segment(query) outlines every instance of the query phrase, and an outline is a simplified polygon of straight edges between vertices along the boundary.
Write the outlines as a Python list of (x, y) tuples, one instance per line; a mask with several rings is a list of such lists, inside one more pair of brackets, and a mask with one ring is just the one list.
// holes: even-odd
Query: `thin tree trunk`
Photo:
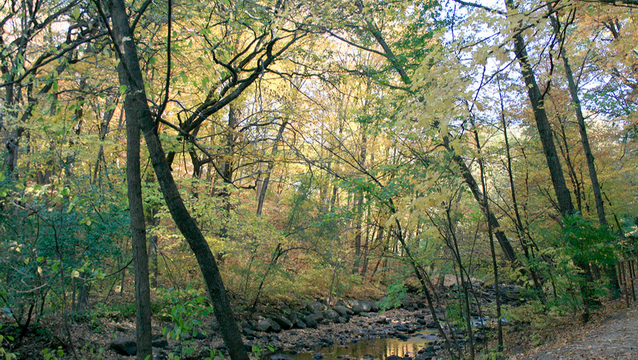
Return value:
[(113, 40), (119, 48), (122, 56), (120, 60), (123, 64), (119, 69), (122, 74), (123, 85), (128, 86), (128, 93), (131, 98), (130, 105), (127, 109), (139, 122), (142, 131), (144, 135), (154, 169), (168, 208), (174, 221), (195, 255), (201, 270), (213, 304), (214, 312), (219, 323), (224, 341), (233, 360), (249, 360), (248, 354), (245, 348), (215, 259), (202, 233), (186, 208), (180, 195), (170, 169), (156, 129), (154, 120), (148, 105), (136, 47), (123, 0), (111, 0), (111, 7), (114, 29), (117, 30)]
[(268, 164), (266, 175), (265, 179), (263, 180), (262, 184), (259, 188), (258, 197), (258, 205), (256, 213), (258, 217), (262, 215), (263, 206), (271, 175), (275, 164), (274, 160), (274, 156), (278, 153), (278, 144), (281, 139), (283, 135), (283, 132), (289, 120), (284, 120), (279, 130), (276, 138), (273, 147), (271, 155), (273, 158)]
[(462, 177), (470, 189), (476, 202), (478, 203), (481, 210), (486, 217), (492, 228), (503, 252), (507, 260), (514, 264), (518, 262), (515, 252), (506, 235), (500, 229), (500, 224), (498, 220), (488, 207), (485, 206), (485, 194), (481, 193), (478, 184), (464, 160), (459, 156), (455, 154), (446, 137), (446, 141), (444, 145), (451, 155), (453, 160), (458, 166), (461, 172)]
[[(146, 244), (146, 230), (143, 205), (141, 180), (140, 159), (140, 145), (141, 141), (139, 123), (133, 108), (135, 104), (135, 99), (129, 91), (125, 99), (127, 143), (127, 181), (131, 232), (132, 236), (132, 247), (134, 263), (136, 311), (136, 323), (137, 359), (144, 360), (152, 356), (152, 336), (148, 258)], [(118, 69), (121, 84), (126, 82), (126, 72), (124, 63), (120, 62)], [(120, 30), (116, 27), (116, 31)]]
[(524, 234), (527, 234), (520, 214), (513, 175), (513, 171), (509, 140), (507, 128), (507, 122), (505, 118), (503, 99), (499, 80), (497, 78), (498, 84), (500, 105), (501, 107), (501, 118), (503, 130), (506, 154), (507, 168), (508, 175), (510, 186), (510, 190), (512, 198), (512, 205), (514, 210), (516, 222), (517, 232), (524, 254), (529, 264), (529, 269), (536, 289), (542, 302), (545, 303), (545, 297), (542, 285), (535, 267), (531, 263), (533, 259), (533, 251), (530, 252), (529, 247), (525, 239)]
[(558, 120), (560, 124), (560, 135), (555, 135), (558, 143), (559, 149), (564, 157), (567, 168), (567, 172), (570, 180), (574, 188), (574, 192), (576, 199), (576, 205), (579, 213), (583, 215), (583, 207), (582, 203), (584, 199), (583, 192), (584, 194), (584, 189), (581, 189), (581, 182), (579, 182), (578, 175), (572, 161), (570, 149), (569, 144), (567, 141), (567, 136), (564, 122), (559, 115)]
[[(454, 161), (459, 165), (463, 177), (465, 181), (470, 188), (477, 202), (488, 219), (492, 224), (496, 236), (506, 258), (514, 265), (517, 261), (515, 252), (505, 233), (499, 230), (500, 226), (497, 219), (494, 214), (488, 211), (482, 206), (483, 202), (477, 183), (468, 167), (460, 156), (454, 154), (449, 145), (446, 138), (445, 148), (451, 153)], [(401, 65), (401, 64), (386, 42), (381, 33), (373, 24), (368, 22), (369, 30), (384, 50), (385, 56), (395, 69), (400, 75), (402, 81), (407, 85), (411, 84), (411, 79)]]
[[(601, 227), (607, 227), (608, 225), (605, 214), (603, 200), (595, 166), (595, 161), (588, 138), (584, 116), (582, 110), (581, 103), (578, 94), (578, 88), (574, 78), (570, 63), (563, 46), (560, 50), (560, 56), (563, 60), (565, 74), (568, 81), (568, 85), (573, 107), (575, 112), (581, 137), (581, 141), (585, 154), (596, 205), (597, 214)], [(562, 38), (560, 26), (558, 19), (555, 15), (551, 15), (550, 19), (556, 35)], [(549, 10), (553, 13), (553, 7), (551, 3), (548, 3)], [(564, 42), (560, 41), (561, 45)]]
[[(494, 242), (493, 230), (491, 222), (487, 220), (488, 226), (488, 232), (490, 243), (490, 248), (494, 278), (494, 283), (497, 317), (497, 340), (498, 346), (497, 351), (500, 355), (504, 350), (501, 314), (500, 281), (499, 276), (498, 265), (496, 260), (496, 256)], [(478, 161), (480, 169), (480, 176), (483, 193), (487, 195), (487, 186), (483, 162), (481, 155), (481, 151), (482, 149), (477, 131), (475, 129), (474, 133), (478, 154)], [(484, 205), (487, 213), (490, 213), (489, 206), (489, 202), (487, 196), (484, 196)]]

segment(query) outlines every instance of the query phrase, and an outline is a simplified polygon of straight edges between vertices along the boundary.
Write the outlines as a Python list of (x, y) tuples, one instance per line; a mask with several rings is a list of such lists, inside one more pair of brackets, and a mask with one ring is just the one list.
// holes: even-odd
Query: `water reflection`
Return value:
[(411, 338), (404, 340), (393, 338), (363, 340), (356, 343), (351, 343), (341, 346), (336, 346), (324, 347), (317, 349), (313, 352), (299, 353), (291, 356), (298, 360), (315, 360), (314, 354), (318, 353), (323, 355), (323, 360), (352, 359), (369, 360), (384, 360), (391, 355), (395, 355), (403, 358), (407, 356), (414, 357), (420, 349), (427, 347), (429, 344), (436, 340), (435, 332), (431, 330), (426, 330), (413, 334)]

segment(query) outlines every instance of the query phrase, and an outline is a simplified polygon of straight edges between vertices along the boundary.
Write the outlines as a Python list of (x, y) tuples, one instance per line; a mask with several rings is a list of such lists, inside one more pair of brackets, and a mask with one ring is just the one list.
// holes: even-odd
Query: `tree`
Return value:
[[(182, 200), (174, 180), (158, 135), (155, 122), (147, 102), (143, 76), (140, 70), (136, 44), (130, 27), (125, 5), (123, 0), (113, 0), (109, 5), (110, 12), (113, 20), (113, 31), (111, 35), (118, 50), (118, 56), (122, 65), (118, 67), (122, 84), (127, 87), (129, 99), (125, 105), (126, 113), (130, 115), (129, 119), (137, 122), (144, 135), (154, 169), (167, 205), (176, 224), (186, 239), (197, 259), (212, 301), (215, 315), (221, 326), (223, 337), (233, 360), (248, 360), (248, 355), (244, 345), (226, 293), (222, 278), (213, 255), (195, 220), (191, 217)], [(101, 5), (98, 1), (97, 5), (101, 10)]]

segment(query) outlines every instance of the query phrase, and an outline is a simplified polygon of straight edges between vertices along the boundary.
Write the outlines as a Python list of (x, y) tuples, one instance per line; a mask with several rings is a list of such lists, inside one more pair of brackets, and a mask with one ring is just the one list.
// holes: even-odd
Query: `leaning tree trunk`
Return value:
[[(462, 158), (451, 151), (449, 144), (445, 144), (446, 149), (452, 154), (453, 159), (460, 167), (463, 178), (468, 186), (471, 190), (479, 206), (490, 223), (495, 232), (496, 237), (507, 260), (513, 264), (517, 263), (515, 251), (505, 233), (499, 229), (500, 225), (494, 214), (483, 206), (483, 197), (480, 193), (477, 183), (468, 167)], [(396, 56), (386, 42), (381, 33), (371, 22), (368, 22), (369, 29), (376, 40), (383, 49), (386, 58), (400, 75), (402, 81), (407, 85), (411, 84), (411, 79)]]
[(119, 49), (120, 60), (122, 64), (118, 69), (121, 73), (122, 85), (126, 85), (128, 89), (129, 104), (126, 108), (131, 117), (137, 119), (144, 135), (154, 170), (168, 208), (174, 221), (195, 255), (203, 275), (205, 283), (212, 301), (215, 315), (221, 326), (222, 335), (232, 360), (249, 360), (248, 354), (244, 346), (223, 282), (219, 269), (206, 240), (185, 206), (173, 177), (158, 135), (154, 120), (148, 105), (137, 50), (129, 24), (129, 20), (123, 0), (111, 0), (111, 13), (113, 20), (113, 26), (116, 31), (113, 39)]
[(501, 230), (499, 221), (489, 207), (485, 205), (487, 199), (485, 194), (481, 193), (478, 184), (466, 163), (460, 156), (456, 155), (448, 143), (444, 145), (450, 153), (454, 162), (457, 164), (461, 172), (463, 178), (470, 189), (476, 201), (487, 220), (498, 241), (499, 244), (507, 260), (516, 265), (518, 261), (514, 250), (505, 233)]
[[(599, 222), (602, 227), (607, 227), (608, 224), (605, 216), (604, 205), (596, 170), (594, 158), (589, 141), (584, 117), (580, 100), (578, 94), (578, 88), (573, 76), (573, 72), (564, 48), (560, 48), (560, 56), (563, 60), (564, 69), (567, 80), (572, 103), (576, 116), (579, 127), (579, 131), (581, 136), (581, 141), (586, 158), (589, 173), (595, 200), (596, 208)], [(561, 32), (560, 25), (556, 16), (552, 15), (550, 19), (556, 35), (562, 37)], [(552, 3), (548, 4), (550, 11), (553, 11)]]
[[(560, 212), (563, 216), (573, 214), (574, 210), (569, 190), (567, 186), (554, 142), (551, 128), (545, 108), (544, 99), (541, 93), (534, 74), (526, 49), (526, 44), (522, 35), (519, 32), (514, 38), (515, 50), (515, 54), (519, 62), (521, 70), (528, 94), (532, 106), (539, 135), (555, 192), (559, 207)], [(508, 9), (513, 9), (514, 7), (512, 0), (505, 0)]]
[[(553, 139), (551, 127), (545, 109), (544, 98), (539, 89), (526, 49), (526, 44), (522, 34), (519, 32), (514, 36), (515, 54), (519, 62), (523, 79), (525, 83), (532, 106), (537, 127), (550, 173), (552, 182), (558, 202), (559, 209), (562, 216), (569, 216), (574, 214), (574, 209), (569, 190), (566, 183)], [(584, 322), (589, 319), (589, 309), (594, 301), (593, 289), (590, 287), (593, 282), (591, 273), (588, 261), (582, 257), (575, 257), (573, 260), (576, 266), (584, 272), (584, 281), (581, 285), (581, 289), (585, 310), (583, 317)], [(514, 5), (512, 0), (505, 0), (506, 7), (511, 10), (515, 9)]]

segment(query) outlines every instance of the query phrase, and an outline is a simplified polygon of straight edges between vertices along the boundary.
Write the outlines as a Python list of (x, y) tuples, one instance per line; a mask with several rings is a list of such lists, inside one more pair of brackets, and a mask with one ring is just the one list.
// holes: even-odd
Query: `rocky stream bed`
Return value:
[[(409, 296), (401, 308), (381, 312), (376, 302), (369, 300), (347, 300), (331, 305), (318, 301), (307, 303), (293, 309), (286, 307), (242, 321), (240, 326), (247, 347), (253, 354), (265, 359), (276, 360), (287, 360), (378, 359), (411, 358), (415, 360), (426, 360), (442, 356), (444, 352), (432, 318), (419, 296)], [(186, 334), (178, 341), (163, 336), (160, 328), (155, 328), (154, 343), (155, 359), (167, 359), (171, 353), (180, 354), (182, 359), (204, 359), (210, 355), (212, 350), (225, 354), (226, 350), (219, 334), (219, 324), (214, 320), (209, 320), (193, 331)], [(135, 342), (131, 329), (123, 329), (110, 343), (108, 353), (118, 354), (115, 359), (130, 357), (135, 354)], [(511, 292), (506, 292), (505, 301), (518, 302), (519, 296)], [(481, 296), (489, 303), (494, 294), (484, 290)], [(483, 323), (477, 317), (474, 321), (477, 326), (489, 327), (489, 322)], [(464, 332), (460, 330), (453, 335), (460, 339), (464, 337)], [(480, 334), (474, 338), (479, 342), (484, 340)], [(171, 330), (171, 323), (166, 328)]]

